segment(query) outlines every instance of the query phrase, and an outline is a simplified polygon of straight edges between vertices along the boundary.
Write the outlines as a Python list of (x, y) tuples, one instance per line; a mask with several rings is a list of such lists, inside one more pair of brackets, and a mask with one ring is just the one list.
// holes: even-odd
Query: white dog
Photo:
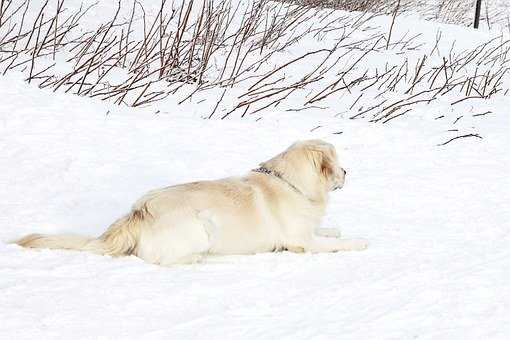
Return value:
[(331, 144), (318, 140), (296, 142), (286, 150), (243, 177), (234, 177), (211, 181), (194, 182), (151, 191), (135, 203), (131, 211), (111, 225), (106, 232), (97, 238), (91, 238), (74, 235), (51, 236), (32, 234), (14, 242), (23, 247), (81, 250), (116, 256), (133, 254), (150, 263), (165, 265), (192, 263), (204, 255), (247, 254), (285, 250), (296, 252), (332, 252), (344, 250), (363, 250), (368, 246), (365, 240), (340, 240), (338, 230), (329, 228), (318, 228), (325, 211), (329, 191), (343, 187), (346, 171), (339, 166), (335, 149)]

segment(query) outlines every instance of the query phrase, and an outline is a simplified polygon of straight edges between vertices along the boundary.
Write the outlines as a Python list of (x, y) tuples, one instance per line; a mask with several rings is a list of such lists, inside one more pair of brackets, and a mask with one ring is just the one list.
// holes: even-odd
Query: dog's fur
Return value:
[(344, 250), (361, 250), (367, 247), (366, 240), (343, 240), (336, 229), (318, 228), (325, 211), (329, 191), (343, 187), (346, 172), (339, 166), (335, 149), (331, 144), (318, 140), (309, 140), (295, 143), (279, 155), (261, 164), (263, 171), (253, 171), (243, 177), (234, 177), (211, 181), (194, 182), (151, 191), (136, 202), (131, 211), (111, 225), (98, 239), (72, 235), (51, 236), (31, 234), (15, 242), (22, 247), (83, 250), (99, 254), (117, 256), (133, 254), (151, 263), (166, 265), (194, 262), (203, 255), (240, 254), (250, 254), (280, 250), (299, 252), (330, 252)]

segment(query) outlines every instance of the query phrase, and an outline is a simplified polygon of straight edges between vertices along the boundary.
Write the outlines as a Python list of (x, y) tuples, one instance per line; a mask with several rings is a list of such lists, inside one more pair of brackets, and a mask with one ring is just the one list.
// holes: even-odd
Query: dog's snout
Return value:
[(348, 173), (347, 172), (346, 170), (342, 168), (342, 169), (344, 176)]

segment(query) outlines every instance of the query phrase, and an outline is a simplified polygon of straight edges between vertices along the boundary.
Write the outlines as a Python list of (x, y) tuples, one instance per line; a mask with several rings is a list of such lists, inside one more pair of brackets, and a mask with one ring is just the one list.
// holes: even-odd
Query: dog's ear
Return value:
[(332, 158), (331, 158), (325, 150), (323, 150), (319, 153), (321, 154), (320, 167), (321, 174), (327, 179), (331, 178), (334, 174), (334, 167)]
[(320, 175), (327, 180), (333, 177), (334, 173), (334, 162), (332, 158), (328, 149), (320, 146), (315, 145), (309, 149), (309, 151), (313, 160), (314, 165)]

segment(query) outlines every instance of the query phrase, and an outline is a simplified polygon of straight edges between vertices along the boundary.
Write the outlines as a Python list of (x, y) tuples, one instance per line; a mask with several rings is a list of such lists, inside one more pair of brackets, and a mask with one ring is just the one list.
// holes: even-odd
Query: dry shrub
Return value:
[[(406, 115), (415, 108), (438, 101), (448, 101), (452, 107), (467, 102), (484, 100), (494, 96), (508, 93), (507, 82), (510, 66), (510, 41), (499, 37), (466, 51), (451, 49), (445, 52), (441, 35), (439, 31), (434, 46), (426, 46), (420, 34), (389, 34), (388, 27), (379, 27), (373, 18), (378, 15), (372, 12), (350, 13), (320, 10), (306, 6), (289, 6), (282, 2), (254, 1), (246, 7), (239, 7), (229, 0), (196, 2), (186, 1), (179, 7), (163, 0), (158, 12), (150, 18), (137, 0), (126, 3), (128, 16), (121, 15), (121, 1), (115, 15), (93, 31), (82, 30), (81, 20), (93, 6), (72, 12), (66, 9), (64, 0), (53, 0), (54, 9), (25, 0), (10, 0), (0, 16), (0, 74), (16, 71), (25, 75), (27, 81), (42, 87), (110, 101), (120, 105), (149, 106), (168, 97), (179, 104), (198, 98), (197, 104), (205, 101), (205, 117), (259, 117), (274, 110), (299, 111), (319, 108), (333, 110), (352, 119), (364, 119), (385, 124)], [(371, 6), (387, 1), (372, 0)], [(63, 60), (68, 67), (61, 68)]]
[[(397, 0), (281, 0), (282, 2), (291, 3), (296, 5), (313, 7), (322, 9), (327, 8), (350, 11), (360, 11), (362, 12), (367, 11), (379, 13), (388, 13), (392, 11), (397, 3)], [(408, 0), (402, 0), (402, 5), (411, 1)]]

